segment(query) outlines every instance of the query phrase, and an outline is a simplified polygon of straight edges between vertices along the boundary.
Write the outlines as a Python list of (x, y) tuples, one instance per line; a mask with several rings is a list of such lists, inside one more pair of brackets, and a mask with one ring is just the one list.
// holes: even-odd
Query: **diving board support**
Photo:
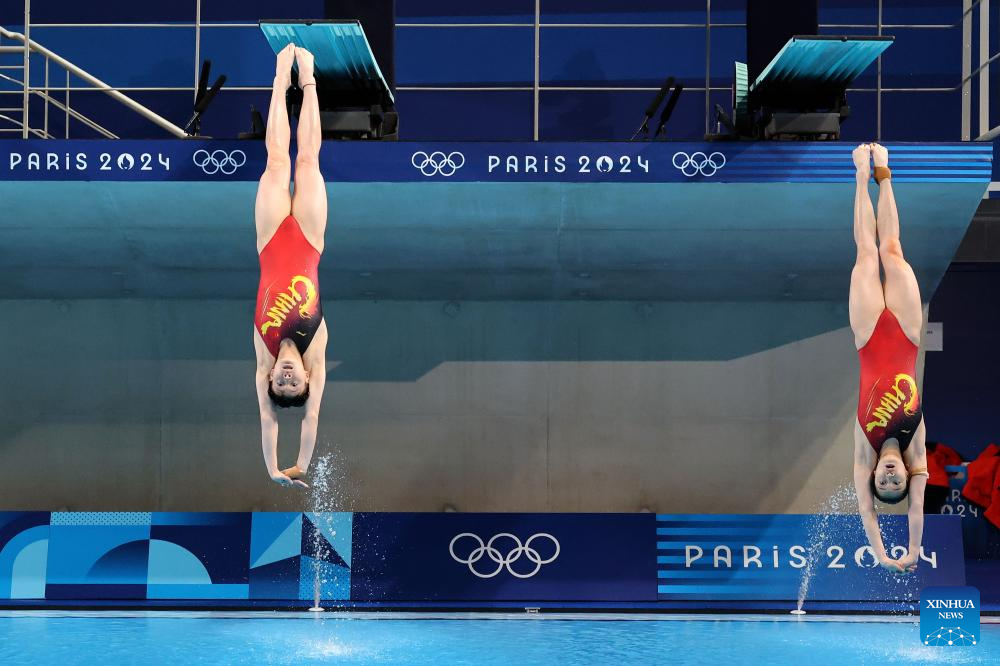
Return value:
[(850, 114), (845, 91), (851, 82), (881, 56), (894, 40), (892, 36), (845, 36), (797, 35), (791, 37), (747, 88), (743, 79), (745, 68), (738, 62), (734, 84), (733, 119), (743, 137), (768, 139), (783, 138), (838, 140), (840, 136), (840, 125)]

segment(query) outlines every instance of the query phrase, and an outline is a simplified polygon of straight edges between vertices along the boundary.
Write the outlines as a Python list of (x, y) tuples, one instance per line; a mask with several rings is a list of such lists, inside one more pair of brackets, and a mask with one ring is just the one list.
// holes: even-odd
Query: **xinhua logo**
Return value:
[(921, 640), (924, 645), (949, 647), (978, 645), (980, 631), (980, 592), (974, 587), (942, 587), (926, 587), (921, 591), (920, 610), (920, 622)]

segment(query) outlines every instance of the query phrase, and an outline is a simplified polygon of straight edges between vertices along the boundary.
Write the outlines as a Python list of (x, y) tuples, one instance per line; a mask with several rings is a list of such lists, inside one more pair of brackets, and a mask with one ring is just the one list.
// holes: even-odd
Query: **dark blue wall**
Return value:
[(943, 351), (926, 353), (923, 402), (929, 437), (953, 447), (967, 460), (972, 460), (991, 442), (1000, 443), (1000, 423), (996, 417), (1000, 412), (1000, 335), (1000, 264), (953, 264), (943, 279), (930, 303), (929, 320), (943, 323)]
[[(666, 27), (662, 24), (704, 23), (706, 0), (541, 0), (539, 136), (544, 140), (620, 139), (629, 135), (651, 93), (620, 88), (656, 86), (669, 73), (688, 86), (669, 128), (674, 138), (695, 138), (703, 134), (705, 108), (704, 87), (706, 31), (701, 27)], [(409, 139), (531, 139), (533, 130), (534, 0), (396, 0), (396, 68), (402, 136)], [(34, 27), (33, 38), (116, 86), (125, 88), (168, 87), (168, 91), (130, 93), (145, 104), (180, 124), (189, 116), (195, 73), (195, 0), (179, 3), (141, 3), (113, 0), (95, 4), (53, 0), (33, 7), (32, 24), (125, 23), (168, 23), (161, 27)], [(883, 58), (882, 137), (886, 140), (959, 140), (962, 102), (958, 91), (901, 91), (897, 89), (955, 87), (961, 80), (961, 28), (903, 28), (899, 24), (955, 24), (960, 18), (960, 4), (951, 0), (883, 0), (883, 22), (896, 41)], [(205, 120), (205, 133), (228, 138), (247, 127), (249, 104), (266, 107), (268, 91), (237, 89), (269, 86), (273, 73), (273, 58), (255, 23), (260, 18), (322, 18), (324, 1), (202, 0), (201, 58), (212, 58), (215, 70), (229, 77), (228, 85)], [(710, 63), (712, 101), (729, 106), (733, 61), (745, 56), (744, 0), (713, 0)], [(829, 34), (876, 34), (877, 0), (820, 0), (821, 32)], [(73, 103), (125, 137), (162, 136), (162, 132), (96, 92), (73, 92)], [(844, 127), (846, 140), (872, 139), (876, 128), (875, 67), (858, 78), (850, 98), (854, 114)], [(0, 24), (21, 29), (21, 3), (13, 1), (0, 6)], [(1000, 103), (993, 102), (991, 126), (1000, 121)], [(995, 91), (1000, 89), (1000, 66), (991, 71)], [(73, 136), (90, 136), (79, 123), (72, 124)], [(443, 89), (473, 86), (498, 90), (457, 91)], [(992, 52), (1000, 45), (1000, 29), (994, 28)], [(490, 24), (482, 27), (454, 27), (456, 23)], [(978, 86), (973, 86), (973, 109), (978, 107)], [(37, 65), (33, 81), (41, 84), (42, 70)], [(49, 122), (62, 123), (54, 113)]]

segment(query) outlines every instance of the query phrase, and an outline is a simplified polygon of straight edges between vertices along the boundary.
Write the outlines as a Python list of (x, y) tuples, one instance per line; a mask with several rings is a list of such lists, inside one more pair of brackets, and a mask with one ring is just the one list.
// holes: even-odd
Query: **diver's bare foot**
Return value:
[(276, 59), (276, 72), (275, 77), (277, 82), (281, 83), (286, 88), (291, 85), (291, 69), (295, 59), (295, 53), (296, 49), (294, 44), (289, 44), (278, 53)]
[(888, 167), (888, 152), (886, 148), (880, 144), (876, 143), (871, 143), (871, 151), (873, 162), (875, 167)]
[(869, 144), (860, 144), (853, 150), (852, 155), (853, 161), (857, 171), (857, 175), (859, 179), (866, 180), (870, 177), (871, 165), (871, 149)]
[(300, 480), (291, 478), (283, 472), (275, 472), (269, 476), (271, 476), (272, 481), (284, 487), (295, 487), (308, 488), (309, 486)]
[(302, 470), (296, 465), (281, 471), (283, 474), (293, 480), (297, 479), (306, 478), (307, 472)]
[(295, 47), (295, 59), (298, 70), (298, 83), (299, 87), (309, 84), (315, 84), (314, 69), (314, 56), (307, 50), (300, 47)]

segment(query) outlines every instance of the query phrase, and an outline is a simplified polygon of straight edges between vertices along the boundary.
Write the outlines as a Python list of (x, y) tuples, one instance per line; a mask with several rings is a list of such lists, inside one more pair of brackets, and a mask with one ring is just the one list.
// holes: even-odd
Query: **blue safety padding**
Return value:
[(872, 63), (893, 41), (891, 37), (880, 39), (835, 39), (799, 36), (791, 38), (762, 72), (751, 86), (751, 93), (766, 86), (784, 83), (793, 80), (808, 79), (824, 85), (837, 86), (846, 86)]
[(343, 82), (357, 88), (386, 91), (392, 101), (393, 95), (376, 61), (363, 29), (358, 21), (301, 23), (261, 23), (260, 27), (273, 51), (277, 53), (290, 43), (307, 49), (314, 55), (316, 72), (325, 78)]

